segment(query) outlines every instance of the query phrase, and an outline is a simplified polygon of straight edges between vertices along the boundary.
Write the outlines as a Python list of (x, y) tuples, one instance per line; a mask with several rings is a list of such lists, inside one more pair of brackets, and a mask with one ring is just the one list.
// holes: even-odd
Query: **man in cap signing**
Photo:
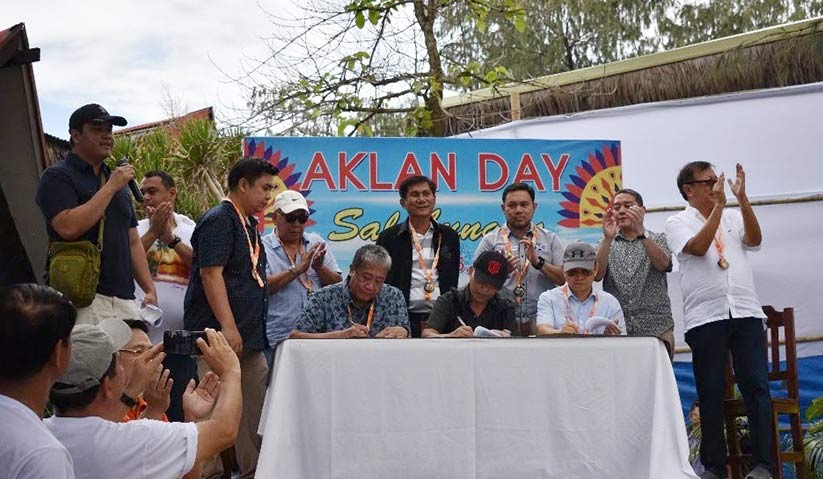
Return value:
[(469, 284), (459, 289), (454, 289), (439, 297), (435, 303), (422, 333), (422, 337), (469, 337), (474, 335), (477, 327), (492, 331), (490, 335), (504, 336), (519, 335), (518, 323), (515, 316), (515, 307), (513, 302), (500, 296), (499, 293), (508, 277), (508, 261), (501, 253), (492, 250), (481, 253), (475, 260), (470, 270)]
[(595, 291), (592, 286), (597, 272), (596, 254), (592, 246), (578, 241), (567, 246), (564, 253), (563, 268), (566, 283), (561, 287), (541, 293), (538, 303), (537, 328), (538, 334), (556, 334), (560, 333), (579, 334), (597, 334), (616, 335), (625, 334), (625, 324), (623, 314), (618, 300), (610, 294), (603, 291)]

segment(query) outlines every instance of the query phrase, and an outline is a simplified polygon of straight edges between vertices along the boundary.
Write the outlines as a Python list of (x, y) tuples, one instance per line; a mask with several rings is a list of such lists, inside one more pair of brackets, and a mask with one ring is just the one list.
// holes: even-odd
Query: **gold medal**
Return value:
[(435, 291), (435, 287), (433, 283), (431, 282), (427, 282), (424, 286), (424, 290), (425, 292), (430, 294), (434, 292)]
[(718, 261), (717, 263), (720, 268), (726, 270), (724, 269), (728, 269), (729, 265), (728, 261), (723, 257), (721, 257)]
[(515, 297), (520, 298), (524, 297), (526, 292), (524, 287), (522, 286), (518, 286), (514, 288), (514, 293)]

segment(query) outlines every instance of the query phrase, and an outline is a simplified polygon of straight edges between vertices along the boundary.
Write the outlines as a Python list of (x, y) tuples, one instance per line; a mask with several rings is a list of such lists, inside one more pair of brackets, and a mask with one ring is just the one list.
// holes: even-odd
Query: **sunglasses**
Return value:
[(288, 214), (284, 215), (285, 220), (289, 223), (293, 223), (297, 221), (301, 224), (305, 224), (308, 220), (308, 215), (304, 212), (293, 212)]
[(717, 183), (718, 179), (716, 178), (712, 178), (710, 179), (700, 180), (696, 180), (685, 183), (688, 184), (697, 184), (701, 183), (706, 185), (710, 188), (711, 188)]

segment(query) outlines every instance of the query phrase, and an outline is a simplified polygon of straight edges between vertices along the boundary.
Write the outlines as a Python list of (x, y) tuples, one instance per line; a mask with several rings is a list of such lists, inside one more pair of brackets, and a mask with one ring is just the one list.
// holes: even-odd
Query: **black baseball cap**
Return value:
[(123, 117), (110, 115), (100, 104), (87, 104), (74, 111), (70, 117), (69, 122), (69, 129), (82, 130), (83, 124), (99, 124), (105, 122), (111, 122), (111, 124), (122, 127), (127, 125), (127, 120)]
[(508, 262), (505, 256), (494, 250), (481, 253), (473, 263), (474, 275), (475, 280), (492, 286), (500, 290), (508, 277)]

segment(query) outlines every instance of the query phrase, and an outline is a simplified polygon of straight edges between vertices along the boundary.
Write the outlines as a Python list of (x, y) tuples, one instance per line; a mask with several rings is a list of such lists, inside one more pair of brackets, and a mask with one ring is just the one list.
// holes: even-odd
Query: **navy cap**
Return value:
[(120, 116), (112, 116), (100, 104), (88, 104), (79, 108), (73, 112), (69, 120), (69, 129), (82, 130), (83, 124), (98, 124), (110, 121), (112, 125), (121, 126), (127, 126), (127, 120)]

